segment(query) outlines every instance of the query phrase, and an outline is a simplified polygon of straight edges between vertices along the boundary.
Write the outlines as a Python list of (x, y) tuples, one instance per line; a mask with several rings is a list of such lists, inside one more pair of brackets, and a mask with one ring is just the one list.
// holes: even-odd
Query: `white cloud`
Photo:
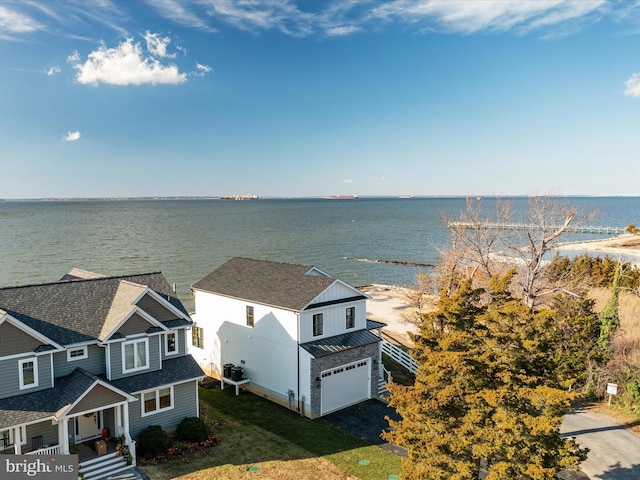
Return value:
[(79, 140), (82, 134), (78, 131), (73, 131), (75, 132), (67, 132), (67, 134), (63, 136), (63, 141), (72, 142)]
[(346, 180), (342, 180), (342, 183), (349, 184), (353, 183), (353, 180), (348, 179)]
[(61, 70), (59, 66), (51, 66), (53, 67), (49, 67), (46, 71), (46, 73), (48, 76), (52, 76), (61, 72)]
[(196, 63), (196, 71), (192, 73), (194, 74), (192, 75), (199, 76), (203, 76), (209, 73), (213, 70), (211, 66), (201, 64), (197, 62)]
[(67, 62), (74, 64), (80, 62), (80, 56), (78, 51), (76, 49), (72, 54), (67, 57)]
[(151, 55), (158, 57), (165, 58), (175, 58), (176, 55), (167, 53), (167, 47), (172, 40), (168, 37), (160, 37), (159, 34), (154, 34), (147, 31), (145, 34), (145, 40), (147, 45), (147, 49)]
[[(152, 55), (145, 55), (139, 43), (134, 43), (133, 38), (128, 38), (113, 49), (103, 44), (96, 50), (90, 53), (83, 64), (76, 52), (68, 58), (77, 71), (76, 79), (79, 83), (97, 86), (100, 83), (116, 85), (169, 84), (181, 84), (187, 80), (187, 74), (179, 72), (177, 65), (164, 65)], [(162, 50), (161, 46), (154, 44), (152, 48)]]
[(634, 73), (625, 83), (626, 88), (623, 95), (635, 97), (640, 97), (640, 73)]
[(326, 34), (330, 36), (344, 36), (353, 34), (362, 31), (361, 27), (350, 25), (346, 26), (340, 26), (330, 27), (326, 29)]
[(40, 29), (42, 27), (35, 20), (23, 14), (0, 5), (0, 38), (7, 39), (12, 39), (12, 35), (29, 33)]
[(484, 1), (470, 0), (451, 1), (447, 0), (432, 0), (421, 2), (409, 0), (395, 0), (373, 9), (370, 16), (388, 20), (395, 20), (417, 24), (429, 30), (438, 30), (468, 34), (486, 30), (502, 32), (510, 31), (527, 32), (540, 28), (559, 25), (571, 20), (579, 20), (608, 8), (606, 0), (488, 0)]

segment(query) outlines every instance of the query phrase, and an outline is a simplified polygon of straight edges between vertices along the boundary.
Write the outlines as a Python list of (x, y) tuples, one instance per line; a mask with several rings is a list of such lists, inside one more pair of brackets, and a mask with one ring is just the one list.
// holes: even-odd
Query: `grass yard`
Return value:
[[(400, 457), (323, 422), (302, 417), (298, 414), (252, 394), (244, 392), (236, 398), (234, 389), (200, 388), (200, 398), (202, 417), (207, 423), (212, 424), (215, 432), (221, 439), (219, 444), (201, 453), (189, 454), (179, 459), (160, 464), (141, 467), (151, 480), (167, 480), (172, 479), (189, 480), (222, 479), (325, 480), (336, 479), (387, 480), (391, 474), (400, 474), (401, 466)], [(368, 465), (361, 465), (360, 460), (368, 460)]]

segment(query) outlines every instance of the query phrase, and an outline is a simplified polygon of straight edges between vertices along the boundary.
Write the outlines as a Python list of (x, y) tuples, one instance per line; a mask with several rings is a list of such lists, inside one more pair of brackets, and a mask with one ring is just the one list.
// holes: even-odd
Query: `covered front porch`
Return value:
[(61, 454), (80, 453), (80, 445), (97, 440), (117, 439), (122, 446), (126, 446), (135, 459), (135, 445), (129, 434), (129, 402), (136, 401), (135, 397), (114, 387), (90, 373), (81, 369), (76, 369), (70, 375), (56, 379), (56, 387), (50, 389), (0, 400), (0, 452), (14, 454)]

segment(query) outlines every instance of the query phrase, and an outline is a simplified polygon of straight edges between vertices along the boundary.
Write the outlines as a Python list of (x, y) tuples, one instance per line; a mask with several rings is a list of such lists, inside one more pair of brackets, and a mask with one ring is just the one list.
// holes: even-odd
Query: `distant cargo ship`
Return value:
[(225, 196), (221, 196), (220, 199), (223, 200), (245, 200), (258, 199), (257, 195), (246, 194), (248, 195), (241, 195)]
[(323, 197), (326, 199), (335, 200), (353, 200), (358, 198), (358, 195), (335, 195), (331, 196), (327, 196)]

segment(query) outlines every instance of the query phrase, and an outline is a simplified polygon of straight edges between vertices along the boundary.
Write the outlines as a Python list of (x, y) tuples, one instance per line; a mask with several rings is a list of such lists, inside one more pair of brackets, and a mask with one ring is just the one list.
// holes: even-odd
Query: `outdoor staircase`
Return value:
[(385, 379), (383, 378), (379, 378), (378, 383), (378, 387), (377, 394), (380, 399), (384, 401), (387, 401), (389, 394), (389, 392), (387, 388), (387, 383)]
[(84, 480), (102, 479), (103, 478), (112, 477), (133, 467), (127, 464), (125, 460), (122, 456), (116, 456), (116, 453), (112, 453), (88, 460), (80, 463), (79, 473), (85, 474), (83, 475)]

